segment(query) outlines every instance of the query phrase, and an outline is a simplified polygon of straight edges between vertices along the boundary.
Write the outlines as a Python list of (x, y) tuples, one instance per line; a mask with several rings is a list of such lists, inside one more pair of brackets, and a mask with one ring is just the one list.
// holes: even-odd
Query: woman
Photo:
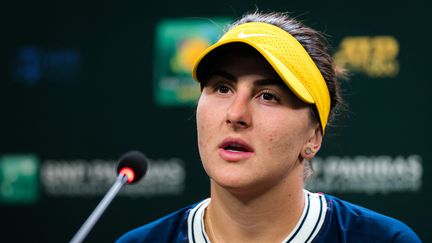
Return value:
[(421, 242), (414, 232), (401, 222), (328, 195), (313, 193), (304, 190), (304, 181), (311, 172), (310, 161), (320, 149), (326, 126), (342, 104), (337, 78), (338, 74), (320, 34), (281, 13), (262, 14), (256, 12), (245, 16), (233, 24), (221, 39), (202, 54), (198, 60), (193, 71), (194, 78), (199, 81), (202, 89), (196, 112), (199, 150), (203, 165), (211, 180), (211, 197), (128, 233), (121, 238), (119, 242), (366, 242)]

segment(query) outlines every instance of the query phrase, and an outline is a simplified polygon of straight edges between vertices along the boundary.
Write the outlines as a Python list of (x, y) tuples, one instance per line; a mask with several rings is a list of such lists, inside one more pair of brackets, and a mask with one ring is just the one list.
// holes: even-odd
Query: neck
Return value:
[(304, 201), (303, 182), (297, 178), (292, 179), (286, 178), (287, 179), (268, 190), (262, 191), (256, 194), (235, 192), (219, 186), (215, 181), (211, 180), (211, 201), (207, 209), (206, 218), (206, 227), (212, 242), (242, 242), (246, 241), (265, 242), (280, 242), (293, 230), (301, 216), (304, 206)]

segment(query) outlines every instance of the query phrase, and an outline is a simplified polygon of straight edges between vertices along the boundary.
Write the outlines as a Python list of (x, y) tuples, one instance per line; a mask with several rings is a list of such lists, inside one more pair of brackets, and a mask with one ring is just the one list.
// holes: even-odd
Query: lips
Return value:
[(227, 161), (231, 162), (235, 162), (247, 159), (252, 156), (254, 152), (253, 148), (244, 141), (242, 139), (234, 138), (227, 138), (223, 140), (223, 142), (219, 145), (219, 149), (218, 151), (221, 158)]
[(219, 148), (235, 152), (253, 152), (253, 149), (245, 142), (241, 139), (229, 138), (227, 138), (223, 140), (223, 141), (219, 146)]

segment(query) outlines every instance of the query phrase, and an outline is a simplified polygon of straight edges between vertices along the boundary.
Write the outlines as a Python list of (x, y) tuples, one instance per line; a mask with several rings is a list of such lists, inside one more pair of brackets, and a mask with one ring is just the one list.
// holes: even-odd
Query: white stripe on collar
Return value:
[[(323, 194), (316, 193), (312, 193), (304, 189), (305, 205), (302, 215), (296, 226), (286, 238), (282, 242), (298, 243), (311, 242), (320, 230), (324, 222), (327, 210), (327, 204)], [(189, 243), (209, 243), (210, 241), (205, 231), (204, 220), (204, 214), (206, 209), (210, 202), (210, 197), (201, 202), (192, 209), (191, 210), (188, 217), (188, 233)]]
[(321, 228), (323, 224), (327, 210), (327, 204), (325, 198), (323, 194), (316, 193), (312, 193), (304, 189), (305, 201), (305, 206), (301, 217), (298, 222), (296, 226), (286, 238), (283, 242), (297, 243), (298, 242), (300, 243), (311, 242), (314, 238)]
[(192, 209), (191, 210), (188, 217), (188, 235), (189, 243), (208, 243), (210, 242), (205, 231), (204, 220), (204, 216), (205, 210), (210, 202), (210, 198), (207, 198), (201, 202)]

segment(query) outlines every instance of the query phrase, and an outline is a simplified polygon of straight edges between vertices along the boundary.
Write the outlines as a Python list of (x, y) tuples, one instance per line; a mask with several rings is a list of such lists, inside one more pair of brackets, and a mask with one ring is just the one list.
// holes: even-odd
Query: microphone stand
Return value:
[(70, 243), (81, 243), (88, 234), (105, 210), (122, 187), (128, 180), (128, 177), (124, 174), (120, 173), (117, 178), (115, 182), (107, 193), (97, 206), (92, 213), (81, 227), (71, 240)]

